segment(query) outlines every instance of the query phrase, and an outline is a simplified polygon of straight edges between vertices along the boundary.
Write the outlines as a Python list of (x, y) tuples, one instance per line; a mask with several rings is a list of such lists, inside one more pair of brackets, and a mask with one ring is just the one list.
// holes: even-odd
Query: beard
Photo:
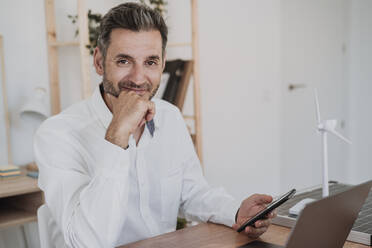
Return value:
[(129, 89), (144, 90), (150, 92), (150, 96), (149, 100), (151, 100), (155, 95), (160, 85), (159, 83), (154, 89), (152, 85), (153, 84), (147, 83), (148, 82), (139, 85), (134, 83), (134, 82), (127, 80), (119, 81), (117, 85), (118, 85), (118, 89), (115, 89), (114, 83), (112, 81), (108, 80), (105, 74), (104, 73), (102, 82), (103, 86), (103, 92), (111, 95), (117, 98), (120, 94), (122, 91), (126, 91)]

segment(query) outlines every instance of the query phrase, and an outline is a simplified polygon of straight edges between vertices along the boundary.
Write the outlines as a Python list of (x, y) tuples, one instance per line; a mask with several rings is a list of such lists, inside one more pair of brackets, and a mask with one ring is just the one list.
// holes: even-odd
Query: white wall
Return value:
[(372, 100), (372, 69), (371, 71), (372, 60), (372, 1), (368, 0), (350, 0), (350, 7), (350, 46), (349, 53), (350, 57), (349, 62), (350, 100), (350, 108), (351, 132), (353, 141), (353, 145), (351, 149), (351, 156), (348, 174), (351, 182), (356, 183), (371, 179), (372, 175), (372, 155), (371, 151), (372, 145), (372, 116), (371, 112)]
[[(300, 187), (320, 183), (318, 168), (305, 167), (311, 163), (320, 165), (319, 144), (309, 122), (314, 121), (312, 95), (308, 88), (302, 91), (296, 91), (290, 94), (286, 89), (288, 83), (316, 84), (325, 90), (320, 94), (325, 117), (337, 117), (345, 121), (346, 127), (341, 131), (351, 135), (354, 142), (352, 150), (335, 140), (331, 140), (331, 173), (338, 179), (354, 182), (370, 178), (372, 158), (367, 148), (371, 147), (372, 134), (369, 130), (371, 119), (367, 109), (371, 104), (371, 71), (368, 67), (371, 63), (371, 2), (367, 0), (321, 0), (313, 1), (265, 0), (204, 0), (199, 2), (201, 95), (204, 163), (206, 176), (211, 185), (224, 187), (239, 200), (254, 192), (278, 194), (293, 185)], [(19, 110), (26, 97), (30, 95), (34, 87), (40, 85), (48, 87), (48, 75), (44, 15), (44, 0), (29, 1), (25, 0), (11, 1), (0, 2), (0, 33), (4, 36), (9, 108), (11, 115), (11, 137), (15, 164), (24, 164), (33, 160), (31, 140), (38, 121), (26, 122), (19, 118)], [(78, 47), (60, 48), (60, 77), (62, 104), (63, 109), (81, 99)], [(167, 19), (170, 29), (169, 42), (190, 42), (190, 6), (188, 0), (173, 0), (169, 2)], [(75, 28), (66, 15), (76, 13), (75, 0), (56, 1), (58, 40), (73, 40)], [(15, 228), (0, 232), (0, 247), (24, 247), (21, 229)], [(294, 18), (317, 30), (312, 34), (306, 34), (295, 41), (289, 38), (300, 34), (301, 28), (294, 29), (288, 17)], [(103, 13), (122, 0), (105, 1), (88, 1), (88, 7), (95, 12)], [(348, 36), (348, 27), (352, 31), (349, 38), (351, 45), (348, 57), (350, 62), (349, 75), (345, 67), (344, 54), (339, 46)], [(192, 51), (188, 48), (172, 48), (168, 50), (168, 58), (189, 58)], [(32, 227), (25, 230), (31, 247), (38, 247), (36, 230), (34, 222)], [(308, 61), (294, 60), (302, 52), (298, 42), (304, 42), (301, 46), (310, 49), (304, 56)], [(192, 113), (191, 101), (193, 95), (187, 94), (186, 113)], [(316, 53), (318, 44), (327, 53), (317, 57)], [(92, 71), (92, 84), (96, 85), (101, 80)], [(302, 12), (291, 12), (294, 3)], [(287, 123), (301, 128), (288, 130)], [(319, 38), (319, 34), (331, 36), (329, 40)], [(321, 18), (310, 19), (309, 12)], [(297, 176), (302, 173), (307, 176), (302, 180)], [(302, 109), (306, 109), (312, 117), (303, 113)], [(0, 163), (4, 163), (4, 155), (0, 156)], [(307, 161), (301, 165), (297, 162), (301, 159)], [(352, 83), (348, 86), (347, 75)], [(350, 150), (350, 164), (347, 158)], [(322, 63), (313, 65), (317, 60)], [(311, 135), (310, 142), (305, 140)], [(291, 152), (297, 157), (292, 159)], [(347, 95), (349, 86), (351, 94)], [(313, 37), (318, 43), (312, 42)]]
[[(347, 116), (347, 97), (346, 56), (344, 47), (346, 43), (348, 30), (346, 25), (347, 3), (343, 0), (283, 0), (281, 5), (282, 11), (282, 58), (281, 62), (282, 70), (282, 89), (281, 140), (281, 191), (287, 190), (295, 185), (299, 189), (320, 184), (322, 179), (321, 154), (321, 137), (316, 131), (317, 124), (315, 111), (314, 88), (318, 90), (321, 114), (321, 119), (338, 119), (344, 123), (345, 128), (337, 127), (340, 132), (347, 136), (349, 123)], [(329, 146), (329, 179), (344, 182), (347, 178), (348, 154), (350, 147), (343, 142), (331, 135), (328, 140)], [(303, 85), (306, 87), (290, 91), (287, 87), (291, 84), (296, 85)]]
[(278, 194), (280, 162), (279, 156), (280, 68), (280, 0), (257, 1), (211, 1), (199, 1), (200, 9), (199, 13), (200, 23), (200, 53), (201, 87), (204, 159), (206, 177), (213, 186), (223, 185), (232, 194), (240, 200), (254, 192)]
[[(48, 86), (48, 75), (45, 33), (45, 26), (43, 6), (44, 2), (40, 0), (38, 1), (2, 1), (0, 5), (0, 32), (4, 38), (6, 80), (7, 84), (8, 101), (11, 123), (11, 139), (14, 164), (24, 164), (33, 161), (32, 148), (31, 150), (33, 128), (39, 123), (35, 122), (26, 123), (19, 118), (19, 110), (21, 106), (31, 93), (33, 88), (39, 85), (44, 86)], [(2, 157), (0, 163), (5, 163), (7, 160)], [(3, 115), (0, 119), (3, 120)]]

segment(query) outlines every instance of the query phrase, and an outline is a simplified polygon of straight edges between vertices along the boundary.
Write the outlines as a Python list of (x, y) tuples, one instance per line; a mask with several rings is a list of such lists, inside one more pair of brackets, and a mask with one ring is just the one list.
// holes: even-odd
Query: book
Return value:
[(164, 70), (165, 73), (169, 73), (169, 76), (167, 84), (163, 94), (162, 99), (174, 104), (176, 103), (176, 98), (179, 87), (180, 81), (182, 77), (185, 61), (178, 59), (177, 60), (167, 61)]
[(8, 172), (19, 171), (20, 171), (20, 170), (19, 166), (13, 165), (0, 165), (0, 173)]
[(22, 173), (19, 171), (11, 171), (9, 172), (0, 172), (0, 177), (7, 177), (20, 175)]

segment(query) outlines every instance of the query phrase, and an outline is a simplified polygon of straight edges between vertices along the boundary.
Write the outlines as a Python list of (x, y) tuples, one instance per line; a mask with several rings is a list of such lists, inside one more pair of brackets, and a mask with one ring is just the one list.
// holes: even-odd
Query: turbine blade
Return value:
[(330, 130), (328, 129), (327, 131), (338, 137), (342, 140), (349, 144), (352, 144), (352, 142), (348, 139), (339, 133), (335, 130)]
[(316, 109), (316, 114), (318, 125), (321, 122), (320, 111), (318, 96), (318, 93), (316, 87), (314, 90), (315, 101)]

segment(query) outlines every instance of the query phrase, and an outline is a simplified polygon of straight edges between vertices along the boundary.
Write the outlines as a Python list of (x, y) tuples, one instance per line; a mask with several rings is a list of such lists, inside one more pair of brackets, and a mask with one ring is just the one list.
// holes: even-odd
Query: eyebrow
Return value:
[(151, 55), (153, 56), (149, 56), (148, 59), (153, 60), (160, 60), (160, 57), (157, 55)]
[(115, 59), (122, 58), (134, 60), (135, 59), (131, 56), (127, 54), (126, 54), (121, 53), (117, 55), (116, 54)]
[[(122, 58), (132, 60), (133, 60), (135, 59), (131, 56), (127, 54), (125, 54), (121, 53), (117, 55), (116, 54), (115, 59)], [(147, 57), (147, 59), (154, 60), (160, 60), (160, 57), (157, 55), (151, 55)]]

